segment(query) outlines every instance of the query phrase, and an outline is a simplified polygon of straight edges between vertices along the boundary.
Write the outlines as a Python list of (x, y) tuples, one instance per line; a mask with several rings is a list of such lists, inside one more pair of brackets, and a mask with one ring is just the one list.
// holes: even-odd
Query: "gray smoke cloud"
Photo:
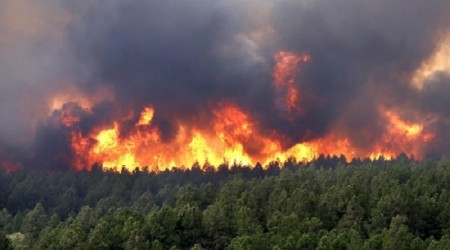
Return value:
[[(444, 35), (450, 31), (448, 12), (450, 5), (449, 0), (411, 1), (390, 0), (374, 1), (288, 0), (150, 1), (109, 1), (5, 0), (0, 3), (0, 148), (0, 157), (13, 158), (31, 167), (46, 169), (68, 169), (74, 155), (69, 145), (71, 132), (57, 122), (63, 111), (78, 112), (82, 118), (77, 129), (86, 134), (94, 127), (106, 125), (134, 110), (136, 119), (142, 107), (151, 104), (157, 111), (154, 122), (160, 127), (164, 142), (170, 142), (177, 132), (176, 121), (210, 127), (211, 107), (223, 100), (231, 101), (253, 116), (265, 134), (275, 133), (283, 138), (284, 147), (323, 136), (333, 129), (349, 138), (354, 145), (369, 149), (385, 130), (383, 117), (378, 113), (381, 105), (399, 110), (405, 119), (416, 121), (433, 116), (433, 122), (427, 123), (425, 130), (438, 132), (438, 138), (423, 151), (449, 154), (448, 103), (450, 80), (448, 73), (442, 72), (428, 79), (421, 91), (411, 85), (413, 73), (432, 55)], [(302, 90), (299, 104), (304, 112), (290, 112), (288, 118), (276, 103), (277, 97), (273, 85), (274, 54), (280, 50), (309, 54), (313, 60), (304, 64), (295, 84)], [(52, 113), (51, 102), (56, 94), (74, 91), (94, 99), (104, 88), (113, 94), (113, 98), (96, 101), (88, 114), (73, 100)]]

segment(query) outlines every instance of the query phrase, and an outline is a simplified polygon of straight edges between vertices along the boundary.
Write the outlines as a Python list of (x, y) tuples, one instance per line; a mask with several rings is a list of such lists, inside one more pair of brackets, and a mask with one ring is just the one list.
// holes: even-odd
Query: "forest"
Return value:
[(297, 162), (293, 157), (285, 162), (274, 161), (267, 165), (243, 166), (236, 163), (217, 166), (195, 164), (188, 170), (173, 169), (156, 173), (138, 169), (131, 171), (106, 171), (95, 165), (92, 171), (37, 172), (30, 169), (23, 169), (8, 173), (0, 168), (0, 249), (259, 249), (449, 249), (450, 242), (450, 159), (443, 157), (439, 159), (418, 160), (402, 155), (394, 160), (363, 160), (355, 159), (348, 163), (344, 157), (328, 157), (322, 156), (310, 163)]

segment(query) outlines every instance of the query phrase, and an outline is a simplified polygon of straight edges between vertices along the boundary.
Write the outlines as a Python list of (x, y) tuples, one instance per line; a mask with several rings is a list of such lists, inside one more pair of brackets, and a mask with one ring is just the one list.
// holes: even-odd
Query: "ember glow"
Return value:
[(278, 160), (282, 162), (294, 156), (298, 161), (310, 161), (322, 155), (343, 155), (349, 162), (354, 158), (393, 158), (402, 153), (421, 159), (430, 156), (450, 156), (450, 73), (449, 62), (450, 20), (448, 0), (425, 1), (415, 0), (405, 5), (404, 0), (370, 1), (346, 0), (345, 5), (323, 0), (305, 1), (251, 1), (247, 0), (181, 1), (176, 4), (170, 1), (112, 1), (106, 5), (101, 1), (60, 1), (4, 0), (0, 13), (0, 165), (7, 169), (32, 168), (46, 171), (90, 169), (96, 162), (106, 168), (147, 168), (155, 172), (174, 167), (189, 168), (194, 164), (218, 166), (223, 163), (253, 166), (258, 162), (265, 165)]

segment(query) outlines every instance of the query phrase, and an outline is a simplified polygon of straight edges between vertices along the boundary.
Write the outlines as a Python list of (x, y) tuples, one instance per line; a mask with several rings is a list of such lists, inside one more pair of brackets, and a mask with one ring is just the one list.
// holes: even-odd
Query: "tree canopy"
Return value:
[(177, 170), (165, 171), (157, 174), (139, 170), (118, 172), (97, 170), (92, 171), (43, 173), (26, 170), (21, 170), (7, 174), (0, 171), (0, 182), (3, 187), (0, 192), (0, 249), (128, 249), (445, 249), (450, 243), (450, 159), (416, 161), (406, 157), (391, 161), (381, 160), (375, 161), (365, 160), (348, 163), (337, 157), (324, 157), (307, 164), (296, 162), (294, 158), (283, 164), (275, 162), (266, 167), (222, 166), (216, 170), (197, 167), (185, 171)]

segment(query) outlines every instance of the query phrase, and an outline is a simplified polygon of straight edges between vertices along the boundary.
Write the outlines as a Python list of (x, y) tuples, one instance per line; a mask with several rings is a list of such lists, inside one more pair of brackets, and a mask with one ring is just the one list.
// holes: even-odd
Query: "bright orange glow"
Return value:
[[(423, 144), (434, 139), (434, 134), (425, 131), (423, 123), (403, 120), (397, 111), (384, 108), (379, 108), (383, 128), (377, 138), (371, 140), (371, 145), (356, 145), (347, 134), (331, 129), (326, 135), (307, 141), (302, 141), (287, 148), (283, 148), (282, 137), (274, 131), (263, 131), (257, 120), (250, 114), (231, 101), (222, 100), (214, 105), (209, 105), (210, 117), (207, 126), (199, 126), (178, 120), (172, 120), (177, 134), (168, 141), (163, 139), (160, 127), (152, 122), (158, 111), (151, 106), (146, 106), (140, 112), (136, 123), (130, 127), (128, 122), (136, 119), (135, 112), (119, 119), (109, 126), (94, 129), (91, 134), (85, 135), (79, 132), (72, 132), (72, 147), (77, 157), (74, 164), (78, 170), (100, 162), (104, 168), (120, 170), (123, 166), (130, 170), (137, 167), (149, 169), (156, 172), (176, 167), (184, 169), (191, 167), (194, 163), (218, 166), (223, 163), (232, 164), (252, 165), (258, 162), (266, 165), (275, 160), (283, 162), (294, 156), (299, 161), (310, 161), (322, 155), (344, 155), (348, 161), (356, 157), (376, 159), (380, 157), (390, 159), (403, 152), (421, 157)], [(309, 55), (298, 55), (282, 51), (275, 55), (276, 64), (273, 73), (274, 85), (282, 96), (282, 103), (292, 111), (299, 111), (298, 101), (301, 96), (299, 88), (295, 83), (300, 64), (310, 61)], [(61, 123), (68, 127), (74, 127), (81, 119), (68, 111), (61, 115)], [(120, 124), (127, 124), (126, 129)], [(90, 112), (88, 107), (85, 112)]]
[[(101, 162), (105, 168), (120, 168), (124, 166), (129, 168), (149, 166), (154, 170), (161, 170), (175, 166), (197, 162), (202, 164), (206, 162), (216, 166), (224, 162), (244, 164), (253, 164), (254, 160), (246, 151), (245, 146), (253, 141), (270, 143), (270, 139), (254, 134), (254, 126), (250, 121), (249, 116), (231, 104), (222, 104), (214, 113), (213, 131), (202, 131), (194, 128), (187, 130), (184, 125), (179, 124), (179, 131), (174, 141), (165, 144), (161, 140), (159, 128), (149, 128), (141, 129), (138, 121), (135, 130), (127, 138), (120, 138), (120, 125), (116, 122), (113, 127), (101, 130), (86, 138), (76, 134), (72, 137), (73, 149), (91, 165), (96, 162)], [(95, 141), (94, 145), (87, 142), (91, 140)], [(273, 153), (271, 149), (266, 154)], [(258, 161), (264, 159), (256, 157)], [(84, 168), (80, 164), (77, 168)], [(279, 150), (279, 146), (273, 149)]]
[(99, 153), (107, 151), (116, 148), (118, 144), (118, 133), (119, 133), (117, 124), (115, 124), (114, 128), (101, 131), (96, 137), (97, 143), (93, 150), (95, 153)]
[[(402, 120), (395, 112), (383, 109), (379, 111), (386, 120), (386, 132), (382, 134), (377, 142), (368, 149), (362, 149), (354, 146), (348, 138), (331, 133), (323, 137), (311, 141), (298, 143), (287, 149), (283, 149), (280, 140), (273, 136), (263, 135), (249, 114), (245, 113), (234, 104), (225, 102), (219, 105), (214, 111), (214, 118), (212, 130), (204, 130), (179, 124), (178, 135), (170, 142), (163, 142), (158, 127), (143, 127), (137, 123), (134, 130), (126, 137), (121, 137), (119, 121), (113, 124), (113, 127), (100, 130), (85, 138), (79, 133), (74, 133), (72, 139), (74, 151), (83, 159), (77, 162), (78, 169), (97, 163), (102, 163), (104, 168), (118, 169), (125, 167), (131, 170), (135, 168), (148, 166), (152, 171), (159, 171), (176, 166), (185, 168), (196, 162), (200, 164), (206, 163), (215, 166), (225, 163), (234, 163), (250, 165), (260, 162), (265, 165), (274, 160), (285, 161), (292, 156), (301, 161), (310, 161), (316, 158), (321, 154), (328, 155), (344, 155), (348, 161), (356, 157), (376, 159), (382, 156), (386, 159), (390, 159), (402, 152), (407, 152), (416, 156), (420, 156), (420, 145), (434, 137), (430, 134), (423, 133), (423, 125)], [(144, 109), (142, 114), (147, 114), (149, 110)]]
[(145, 107), (141, 114), (141, 116), (139, 122), (138, 121), (137, 125), (150, 125), (154, 115), (154, 109), (151, 107)]
[(393, 111), (382, 108), (379, 111), (386, 120), (386, 132), (380, 139), (376, 146), (377, 150), (374, 155), (378, 157), (382, 155), (386, 158), (393, 157), (400, 152), (406, 152), (415, 156), (416, 157), (421, 157), (421, 148), (425, 142), (428, 142), (433, 139), (434, 135), (429, 132), (425, 133), (423, 124), (406, 121), (401, 119), (401, 117)]
[(298, 73), (300, 73), (300, 63), (304, 63), (310, 61), (311, 57), (308, 55), (297, 55), (293, 53), (285, 51), (281, 51), (276, 53), (274, 57), (276, 62), (273, 72), (274, 84), (276, 88), (280, 93), (282, 97), (281, 103), (285, 105), (290, 111), (296, 108), (299, 96), (299, 91), (295, 84), (295, 81)]
[(395, 133), (402, 134), (402, 133), (408, 137), (414, 137), (419, 136), (423, 129), (423, 125), (419, 124), (412, 123), (408, 123), (400, 119), (400, 117), (391, 111), (384, 111), (384, 114), (387, 119), (388, 117), (389, 124), (392, 131), (391, 133)]

